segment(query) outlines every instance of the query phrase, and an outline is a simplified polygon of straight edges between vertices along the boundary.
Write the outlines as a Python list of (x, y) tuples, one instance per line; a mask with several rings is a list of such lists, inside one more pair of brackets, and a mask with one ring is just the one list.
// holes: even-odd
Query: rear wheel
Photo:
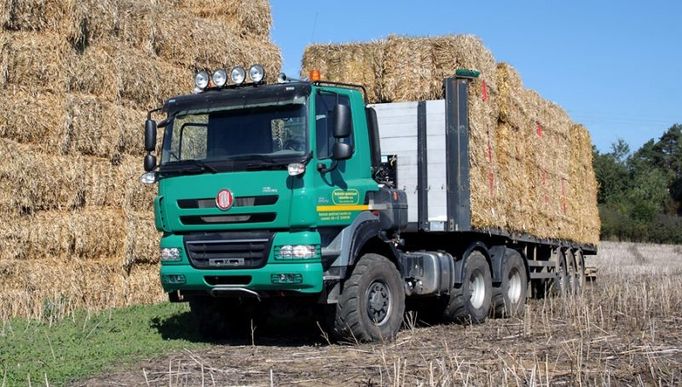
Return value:
[(586, 280), (585, 273), (585, 268), (584, 257), (581, 250), (576, 250), (574, 254), (577, 268), (576, 273), (576, 281), (575, 281), (577, 288), (577, 294), (581, 293), (585, 285)]
[(350, 277), (345, 283), (337, 304), (334, 322), (334, 331), (339, 336), (360, 341), (371, 341), (392, 340), (396, 335), (402, 323), (405, 306), (405, 297), (404, 284), (401, 276), (394, 264), (385, 257), (375, 254), (365, 254), (359, 260)]
[(527, 274), (522, 255), (518, 251), (511, 249), (507, 249), (502, 264), (502, 279), (499, 287), (493, 287), (492, 304), (495, 317), (515, 317), (523, 314), (527, 295)]
[(466, 258), (463, 269), (464, 273), (463, 282), (460, 288), (453, 288), (450, 292), (448, 304), (443, 313), (444, 320), (464, 323), (472, 323), (476, 324), (484, 321), (488, 315), (491, 307), (492, 289), (492, 282), (490, 270), (487, 260), (483, 254), (479, 251), (473, 251)]
[(556, 254), (555, 270), (556, 276), (553, 280), (550, 288), (552, 295), (557, 295), (564, 296), (567, 294), (568, 286), (568, 278), (566, 264), (566, 260), (563, 252), (558, 250)]
[(572, 251), (568, 250), (565, 254), (566, 264), (567, 272), (566, 270), (567, 280), (567, 295), (574, 295), (578, 293), (579, 286), (577, 282), (577, 268), (576, 264), (575, 257)]

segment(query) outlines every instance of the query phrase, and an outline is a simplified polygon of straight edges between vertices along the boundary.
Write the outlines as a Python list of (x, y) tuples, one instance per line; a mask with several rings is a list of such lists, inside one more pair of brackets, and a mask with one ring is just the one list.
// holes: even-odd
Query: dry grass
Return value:
[[(282, 333), (283, 337), (263, 336), (256, 327), (254, 338), (235, 344), (223, 343), (205, 351), (186, 351), (144, 362), (127, 371), (104, 375), (82, 383), (90, 385), (141, 384), (185, 386), (206, 384), (255, 385), (361, 385), (365, 386), (524, 385), (539, 386), (562, 385), (676, 385), (682, 381), (682, 248), (673, 246), (617, 244), (604, 242), (598, 257), (588, 259), (588, 263), (599, 268), (598, 282), (589, 286), (575, 299), (554, 298), (531, 301), (522, 319), (496, 319), (477, 326), (441, 325), (430, 327), (415, 327), (414, 320), (406, 319), (406, 327), (392, 344), (328, 345), (314, 328), (307, 334)], [(182, 332), (170, 333), (183, 338)], [(635, 252), (645, 257), (645, 263)]]

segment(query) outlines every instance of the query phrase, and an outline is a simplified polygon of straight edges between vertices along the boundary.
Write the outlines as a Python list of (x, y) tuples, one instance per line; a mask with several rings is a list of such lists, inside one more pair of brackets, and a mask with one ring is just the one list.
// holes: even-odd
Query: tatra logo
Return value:
[(223, 210), (227, 210), (232, 207), (233, 203), (234, 203), (234, 199), (233, 195), (230, 190), (226, 189), (221, 189), (218, 193), (216, 197), (216, 204), (219, 209)]

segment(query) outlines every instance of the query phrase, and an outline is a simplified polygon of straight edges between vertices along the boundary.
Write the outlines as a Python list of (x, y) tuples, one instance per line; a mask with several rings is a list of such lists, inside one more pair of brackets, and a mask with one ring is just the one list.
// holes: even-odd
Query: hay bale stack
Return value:
[[(319, 69), (324, 80), (365, 84), (371, 102), (398, 102), (443, 98), (443, 78), (453, 75), (457, 68), (467, 68), (481, 71), (480, 77), (469, 84), (469, 147), (472, 227), (482, 230), (498, 229), (545, 238), (570, 240), (583, 243), (597, 243), (599, 224), (595, 198), (596, 186), (591, 165), (590, 140), (583, 128), (575, 126), (562, 108), (523, 86), (521, 78), (513, 67), (504, 63), (497, 64), (493, 56), (477, 38), (467, 35), (421, 38), (393, 36), (377, 42), (334, 45), (313, 45), (306, 48), (302, 66), (303, 77), (312, 69)], [(577, 192), (584, 187), (586, 192)]]
[(158, 279), (158, 238), (151, 208), (156, 189), (137, 182), (142, 170), (143, 123), (147, 110), (157, 107), (167, 98), (193, 90), (192, 75), (196, 68), (262, 63), (272, 80), (281, 69), (280, 50), (269, 41), (270, 10), (268, 1), (231, 0), (213, 4), (191, 0), (161, 0), (150, 2), (138, 0), (11, 0), (0, 7), (0, 159), (0, 249), (0, 272), (6, 280), (0, 283), (0, 318), (22, 315), (40, 316), (49, 303), (67, 314), (75, 308), (102, 308), (163, 299)]
[(302, 76), (307, 77), (310, 70), (315, 69), (319, 70), (325, 79), (364, 85), (370, 101), (376, 102), (381, 100), (381, 85), (380, 81), (383, 71), (383, 55), (386, 42), (381, 40), (375, 42), (365, 43), (353, 43), (337, 45), (313, 45), (306, 48), (304, 53), (302, 65), (303, 70)]

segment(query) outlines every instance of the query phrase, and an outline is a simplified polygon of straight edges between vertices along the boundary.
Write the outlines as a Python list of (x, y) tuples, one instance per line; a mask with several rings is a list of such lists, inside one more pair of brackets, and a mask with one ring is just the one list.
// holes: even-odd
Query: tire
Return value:
[(577, 274), (577, 268), (576, 264), (575, 257), (572, 251), (568, 250), (565, 254), (566, 264), (567, 271), (566, 269), (567, 280), (566, 282), (567, 286), (566, 290), (566, 294), (570, 296), (574, 296), (578, 293)]
[(239, 303), (239, 300), (231, 300), (217, 299), (210, 297), (196, 297), (189, 300), (190, 309), (196, 331), (203, 340), (217, 340), (245, 336), (252, 318), (252, 311)]
[(566, 261), (563, 252), (559, 251), (555, 265), (555, 272), (558, 276), (553, 280), (551, 282), (550, 288), (550, 293), (555, 296), (566, 296), (568, 288), (568, 278), (567, 274)]
[(405, 307), (405, 294), (404, 283), (400, 274), (394, 264), (383, 256), (369, 253), (362, 256), (357, 263), (350, 276), (343, 285), (343, 289), (336, 306), (334, 322), (334, 332), (337, 337), (357, 341), (365, 342), (393, 340), (402, 324)]
[(584, 256), (579, 248), (574, 254), (577, 268), (576, 273), (576, 279), (575, 284), (576, 282), (578, 288), (576, 293), (581, 295), (586, 283), (585, 269)]
[(450, 293), (448, 303), (443, 313), (444, 321), (477, 324), (485, 321), (491, 309), (492, 287), (492, 279), (488, 262), (484, 255), (479, 251), (473, 251), (465, 258), (463, 270), (463, 284), (458, 288), (453, 288)]
[(524, 263), (524, 259), (519, 252), (513, 249), (506, 249), (502, 264), (502, 276), (500, 286), (492, 288), (492, 315), (497, 318), (512, 317), (518, 317), (523, 315), (527, 296), (528, 284), (526, 268)]

